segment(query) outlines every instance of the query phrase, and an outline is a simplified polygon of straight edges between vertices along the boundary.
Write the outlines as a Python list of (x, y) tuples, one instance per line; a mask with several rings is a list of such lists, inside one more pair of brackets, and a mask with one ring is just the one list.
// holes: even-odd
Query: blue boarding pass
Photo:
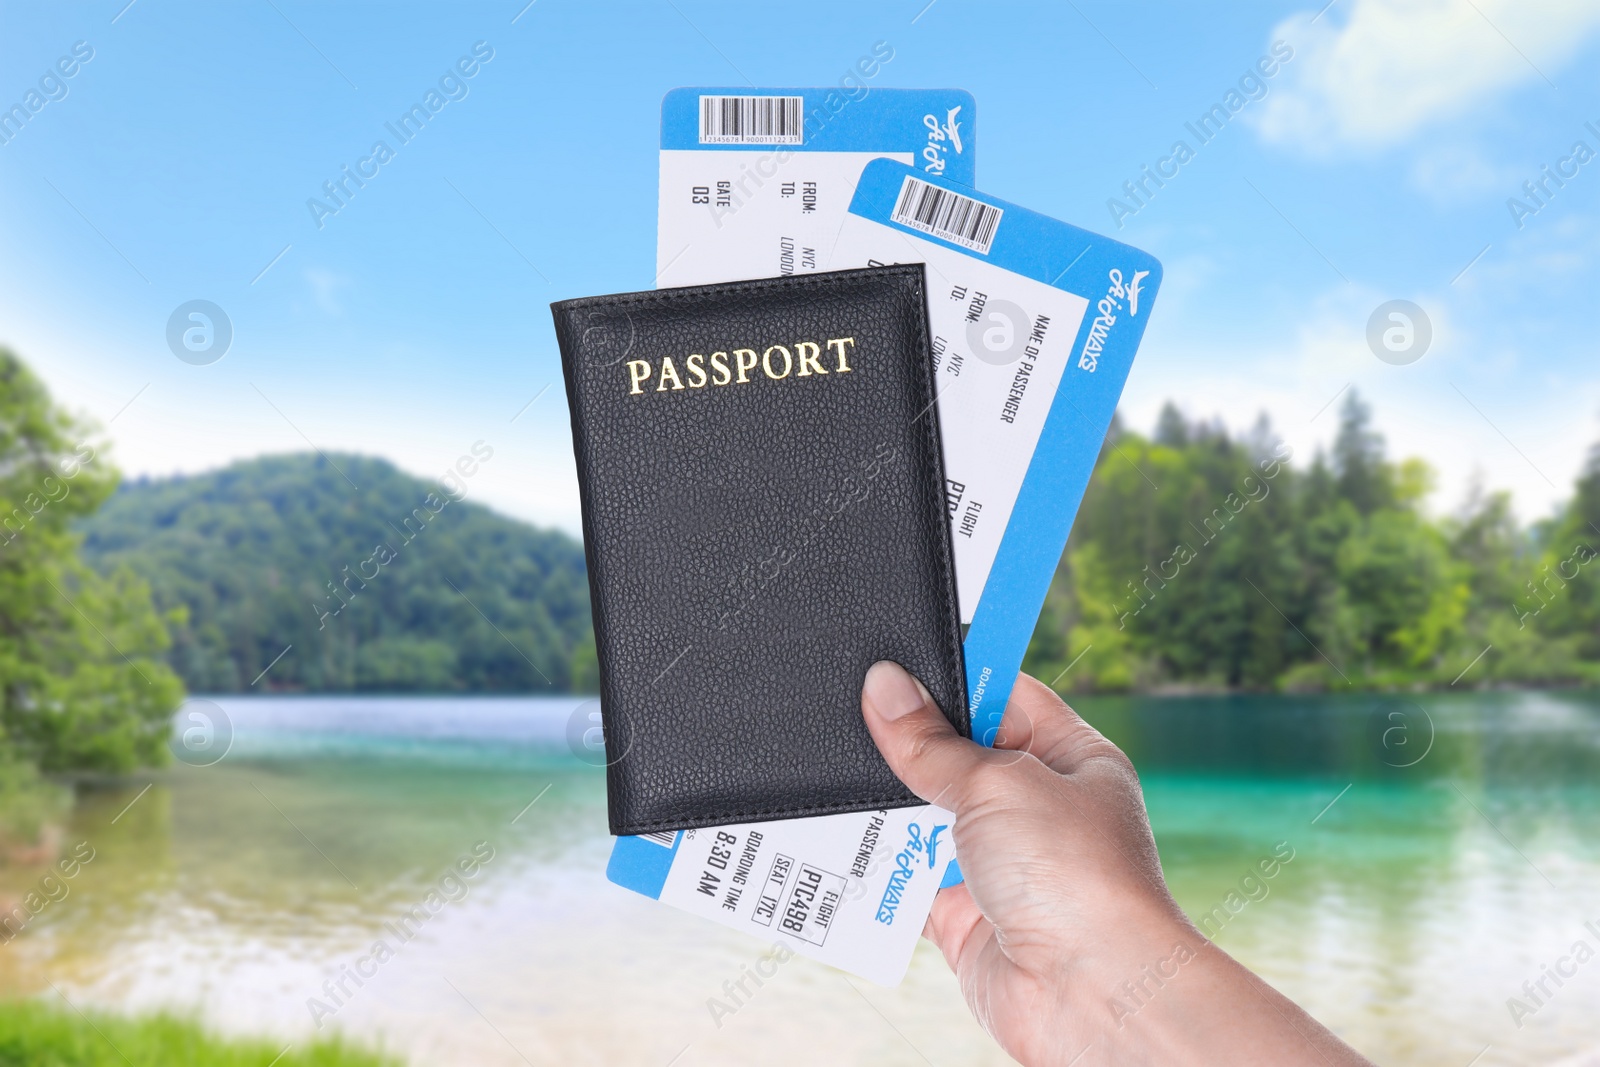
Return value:
[(859, 86), (803, 89), (681, 88), (667, 92), (662, 104), (657, 263), (657, 287), (705, 284), (828, 270), (827, 259), (865, 164), (884, 155), (915, 166), (922, 172), (970, 185), (974, 177), (976, 114), (971, 94), (955, 89), (893, 89)]
[[(968, 630), (965, 649), (974, 737), (991, 744), (1144, 328), (1162, 275), (1158, 262), (1141, 252), (886, 158), (867, 163), (828, 257), (831, 269), (895, 262), (926, 262), (958, 585)], [(901, 979), (938, 887), (958, 882), (950, 811), (930, 806), (619, 838), (607, 872), (613, 882), (888, 986)]]
[(938, 401), (960, 604), (969, 628), (964, 647), (974, 739), (991, 744), (1150, 315), (1163, 271), (1157, 259), (1135, 248), (885, 159), (866, 166), (831, 257), (836, 269), (900, 262), (925, 262)]

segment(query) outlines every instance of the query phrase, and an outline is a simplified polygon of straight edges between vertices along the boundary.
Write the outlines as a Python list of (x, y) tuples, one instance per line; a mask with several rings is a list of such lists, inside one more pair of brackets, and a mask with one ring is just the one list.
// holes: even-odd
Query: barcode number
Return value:
[(892, 215), (892, 221), (914, 228), (987, 255), (1003, 213), (1002, 209), (936, 186), (907, 175)]
[(700, 96), (699, 143), (748, 144), (802, 144), (804, 98), (799, 96)]

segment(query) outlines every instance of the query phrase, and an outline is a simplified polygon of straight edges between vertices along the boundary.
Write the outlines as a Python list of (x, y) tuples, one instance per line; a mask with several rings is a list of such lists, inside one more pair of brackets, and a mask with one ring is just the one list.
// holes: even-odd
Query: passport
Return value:
[(895, 660), (917, 676), (957, 731), (971, 736), (923, 267), (910, 264), (569, 300), (552, 304), (571, 417), (599, 671), (610, 830), (623, 835), (903, 807), (920, 803), (882, 761), (861, 717), (864, 673), (876, 660)]

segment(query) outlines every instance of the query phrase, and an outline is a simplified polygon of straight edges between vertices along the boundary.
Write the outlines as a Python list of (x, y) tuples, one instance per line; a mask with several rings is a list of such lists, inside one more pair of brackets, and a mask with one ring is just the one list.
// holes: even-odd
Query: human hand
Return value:
[(940, 891), (923, 934), (941, 948), (975, 1017), (1009, 1054), (1028, 1066), (1100, 1063), (1363, 1064), (1368, 1062), (1288, 1000), (1203, 937), (1184, 915), (1166, 888), (1136, 773), (1127, 757), (1036, 679), (1019, 676), (993, 750), (957, 736), (920, 683), (896, 664), (881, 661), (868, 672), (863, 695), (864, 720), (891, 769), (920, 797), (955, 812), (954, 837), (965, 884)]

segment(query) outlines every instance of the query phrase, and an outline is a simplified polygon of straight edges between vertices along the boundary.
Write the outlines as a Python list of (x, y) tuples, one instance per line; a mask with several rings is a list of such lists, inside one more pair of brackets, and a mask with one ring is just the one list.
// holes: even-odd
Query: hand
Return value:
[(880, 661), (867, 674), (863, 697), (864, 718), (881, 752), (898, 777), (920, 797), (955, 812), (954, 837), (965, 884), (940, 891), (923, 933), (943, 951), (976, 1018), (1010, 1055), (1030, 1066), (1098, 1063), (1363, 1064), (1368, 1062), (1290, 1001), (1213, 945), (1189, 922), (1166, 888), (1136, 773), (1127, 757), (1037, 680), (1022, 674), (1014, 690), (993, 750), (957, 736), (920, 683), (896, 664)]

